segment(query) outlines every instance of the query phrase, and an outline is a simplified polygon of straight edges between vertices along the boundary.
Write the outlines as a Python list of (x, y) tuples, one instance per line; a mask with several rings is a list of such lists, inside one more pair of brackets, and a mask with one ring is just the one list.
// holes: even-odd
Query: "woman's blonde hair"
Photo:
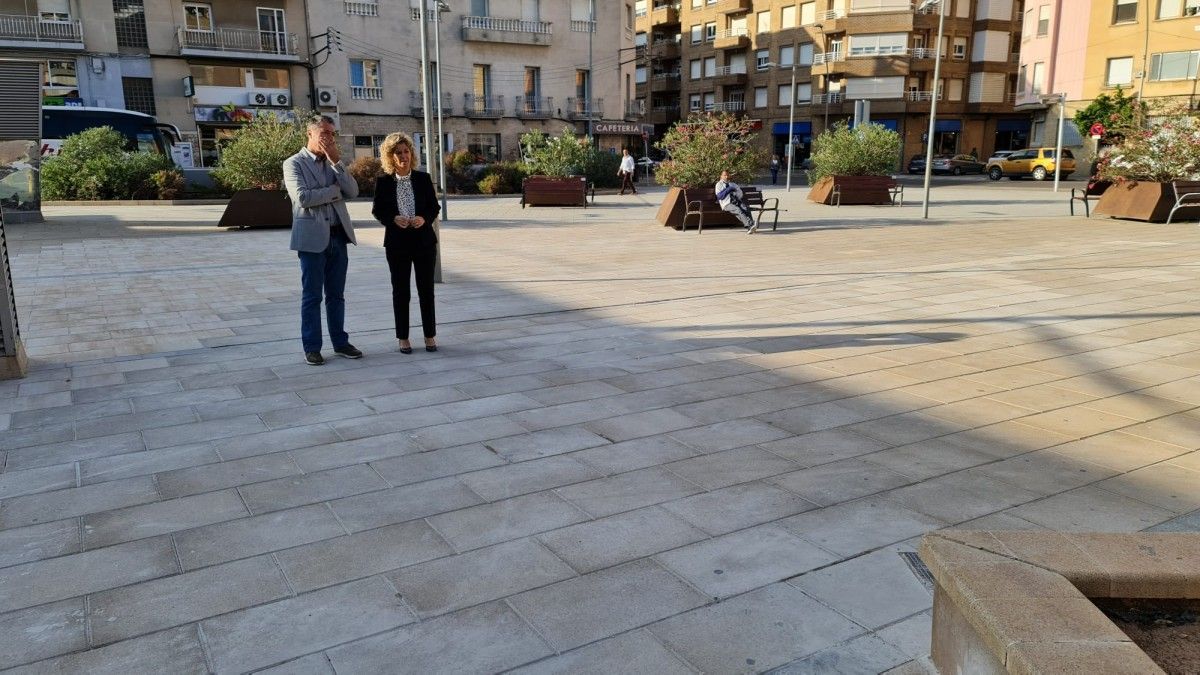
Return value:
[[(380, 158), (383, 170), (389, 174), (395, 174), (397, 169), (395, 161), (394, 153), (397, 146), (402, 144), (408, 147), (411, 152), (415, 153), (414, 143), (411, 137), (402, 132), (395, 132), (388, 135), (380, 146)], [(412, 161), (417, 159), (413, 156)]]

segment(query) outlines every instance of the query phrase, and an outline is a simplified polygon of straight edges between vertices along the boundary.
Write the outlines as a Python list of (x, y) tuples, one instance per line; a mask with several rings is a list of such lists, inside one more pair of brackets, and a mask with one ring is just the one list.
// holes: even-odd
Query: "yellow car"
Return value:
[[(1006, 176), (1013, 180), (1028, 176), (1040, 181), (1052, 176), (1055, 169), (1055, 147), (1044, 147), (1019, 150), (1003, 158), (994, 158), (989, 161), (986, 171), (991, 180), (998, 180)], [(1064, 178), (1075, 171), (1075, 160), (1070, 150), (1064, 148), (1059, 178)]]

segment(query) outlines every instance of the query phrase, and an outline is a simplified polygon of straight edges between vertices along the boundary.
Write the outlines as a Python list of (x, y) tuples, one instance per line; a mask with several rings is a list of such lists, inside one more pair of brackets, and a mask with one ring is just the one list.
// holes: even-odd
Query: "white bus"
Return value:
[(94, 107), (42, 106), (42, 125), (41, 154), (43, 158), (56, 155), (66, 137), (91, 128), (109, 126), (127, 138), (126, 148), (131, 151), (156, 152), (170, 156), (178, 164), (184, 165), (179, 156), (179, 149), (187, 148), (187, 157), (190, 161), (190, 145), (180, 143), (181, 134), (175, 125), (158, 122), (154, 116), (128, 110)]

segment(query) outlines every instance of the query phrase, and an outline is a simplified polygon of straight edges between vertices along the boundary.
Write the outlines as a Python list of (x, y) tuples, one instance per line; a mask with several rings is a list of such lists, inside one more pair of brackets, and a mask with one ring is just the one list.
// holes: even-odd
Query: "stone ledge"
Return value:
[(1161, 669), (1098, 609), (1089, 598), (1200, 598), (1200, 535), (1185, 533), (1089, 534), (1017, 531), (946, 531), (928, 535), (922, 540), (920, 554), (936, 581), (932, 657), (940, 672), (1005, 673), (1085, 672), (1094, 675), (1109, 673), (1163, 673)]

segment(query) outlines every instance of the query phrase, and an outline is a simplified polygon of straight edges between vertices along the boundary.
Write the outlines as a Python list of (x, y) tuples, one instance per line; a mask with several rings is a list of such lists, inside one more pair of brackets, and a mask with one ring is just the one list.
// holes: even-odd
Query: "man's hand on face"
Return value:
[(329, 136), (322, 136), (321, 141), (321, 147), (323, 152), (331, 163), (337, 163), (340, 159), (340, 152), (333, 138)]

